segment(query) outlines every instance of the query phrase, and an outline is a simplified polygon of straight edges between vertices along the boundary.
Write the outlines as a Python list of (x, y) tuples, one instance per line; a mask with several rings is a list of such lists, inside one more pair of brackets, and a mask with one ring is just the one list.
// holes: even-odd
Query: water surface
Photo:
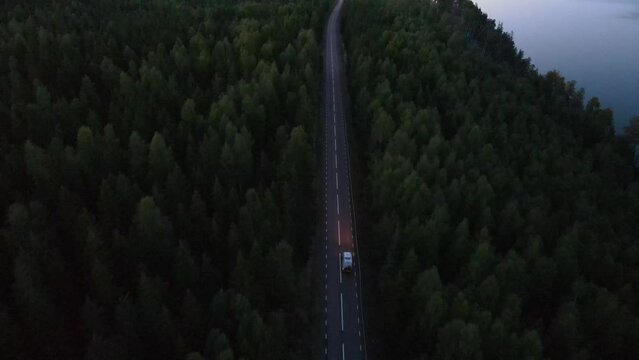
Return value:
[(498, 23), (503, 23), (504, 30), (513, 33), (516, 44), (542, 73), (552, 70), (558, 70), (569, 80), (577, 80), (577, 86), (585, 88), (587, 97), (598, 96), (603, 106), (612, 108), (615, 115), (615, 127), (618, 133), (626, 125), (631, 116), (639, 115), (639, 0), (474, 0), (480, 8)]

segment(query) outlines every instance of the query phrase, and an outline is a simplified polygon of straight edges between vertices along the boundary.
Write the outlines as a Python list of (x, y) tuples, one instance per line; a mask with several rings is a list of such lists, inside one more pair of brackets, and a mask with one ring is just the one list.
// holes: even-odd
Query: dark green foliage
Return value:
[(639, 117), (633, 117), (629, 122), (629, 123), (624, 129), (624, 134), (632, 143), (636, 145), (639, 144)]
[(626, 140), (613, 137), (611, 111), (600, 108), (596, 98), (584, 104), (583, 92), (554, 72), (541, 76), (514, 46), (512, 38), (467, 0), (416, 1), (354, 0), (345, 2), (345, 30), (350, 92), (353, 96), (353, 127), (360, 158), (367, 168), (359, 200), (371, 221), (359, 225), (362, 250), (379, 280), (378, 297), (367, 297), (383, 311), (373, 316), (382, 343), (382, 358), (395, 359), (596, 359), (630, 359), (639, 358), (639, 257), (637, 238), (639, 231), (639, 186), (633, 174), (630, 143), (637, 143), (636, 121), (628, 127)]
[(132, 0), (8, 1), (0, 6), (0, 205), (2, 209), (0, 249), (0, 357), (15, 359), (292, 359), (310, 358), (308, 251), (315, 224), (313, 150), (319, 102), (320, 38), (328, 8), (328, 1), (250, 1)]

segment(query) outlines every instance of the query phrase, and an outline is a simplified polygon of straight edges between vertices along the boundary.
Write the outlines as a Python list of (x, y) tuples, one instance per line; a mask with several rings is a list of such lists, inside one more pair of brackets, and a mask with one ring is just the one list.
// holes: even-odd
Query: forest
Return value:
[(368, 298), (371, 329), (368, 334), (384, 359), (639, 359), (639, 187), (630, 143), (614, 135), (611, 110), (601, 108), (598, 99), (584, 99), (585, 92), (556, 72), (540, 74), (514, 45), (512, 37), (468, 0), (350, 0), (345, 2), (344, 33), (352, 111), (353, 157), (359, 160), (359, 183), (354, 183), (358, 203), (361, 256), (375, 272)]
[[(318, 122), (320, 117), (322, 36), (331, 0), (8, 0), (0, 8), (0, 359), (169, 359), (208, 360), (313, 358), (313, 274), (310, 248), (316, 225)], [(637, 121), (622, 138), (614, 134), (611, 112), (557, 72), (540, 74), (504, 30), (468, 0), (346, 0), (343, 25), (352, 120), (350, 127), (361, 257), (368, 274), (366, 305), (373, 347), (379, 359), (639, 359), (639, 176), (633, 165), (633, 143), (639, 142)]]
[(309, 357), (311, 306), (309, 250), (314, 227), (315, 166), (314, 154), (319, 102), (321, 36), (329, 6), (326, 0), (267, 1), (121, 0), (3, 1), (0, 14), (0, 299), (0, 357), (4, 359), (297, 359)]

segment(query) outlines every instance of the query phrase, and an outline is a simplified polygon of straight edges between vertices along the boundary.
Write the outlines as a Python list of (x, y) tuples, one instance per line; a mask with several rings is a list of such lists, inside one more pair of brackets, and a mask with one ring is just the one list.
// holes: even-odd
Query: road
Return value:
[[(343, 0), (338, 0), (329, 18), (326, 29), (324, 51), (324, 94), (323, 98), (324, 132), (324, 160), (323, 158), (325, 194), (324, 279), (324, 352), (326, 360), (365, 359), (366, 355), (364, 327), (362, 312), (361, 285), (356, 237), (354, 229), (349, 156), (344, 113), (345, 97), (343, 93), (344, 76), (342, 46), (339, 21)], [(340, 253), (344, 251), (354, 252), (353, 273), (341, 273)]]

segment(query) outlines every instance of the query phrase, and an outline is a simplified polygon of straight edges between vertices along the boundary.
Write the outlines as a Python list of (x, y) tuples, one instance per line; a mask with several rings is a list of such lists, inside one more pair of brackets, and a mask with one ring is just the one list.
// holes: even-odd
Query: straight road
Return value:
[[(342, 45), (340, 33), (340, 16), (343, 0), (338, 0), (329, 18), (326, 30), (324, 50), (324, 147), (325, 220), (324, 249), (324, 322), (325, 358), (331, 360), (366, 359), (364, 326), (361, 308), (361, 286), (356, 238), (354, 235), (349, 155), (344, 114), (345, 99), (342, 91), (344, 81)], [(344, 250), (354, 253), (353, 273), (342, 273), (340, 263), (340, 255)]]

